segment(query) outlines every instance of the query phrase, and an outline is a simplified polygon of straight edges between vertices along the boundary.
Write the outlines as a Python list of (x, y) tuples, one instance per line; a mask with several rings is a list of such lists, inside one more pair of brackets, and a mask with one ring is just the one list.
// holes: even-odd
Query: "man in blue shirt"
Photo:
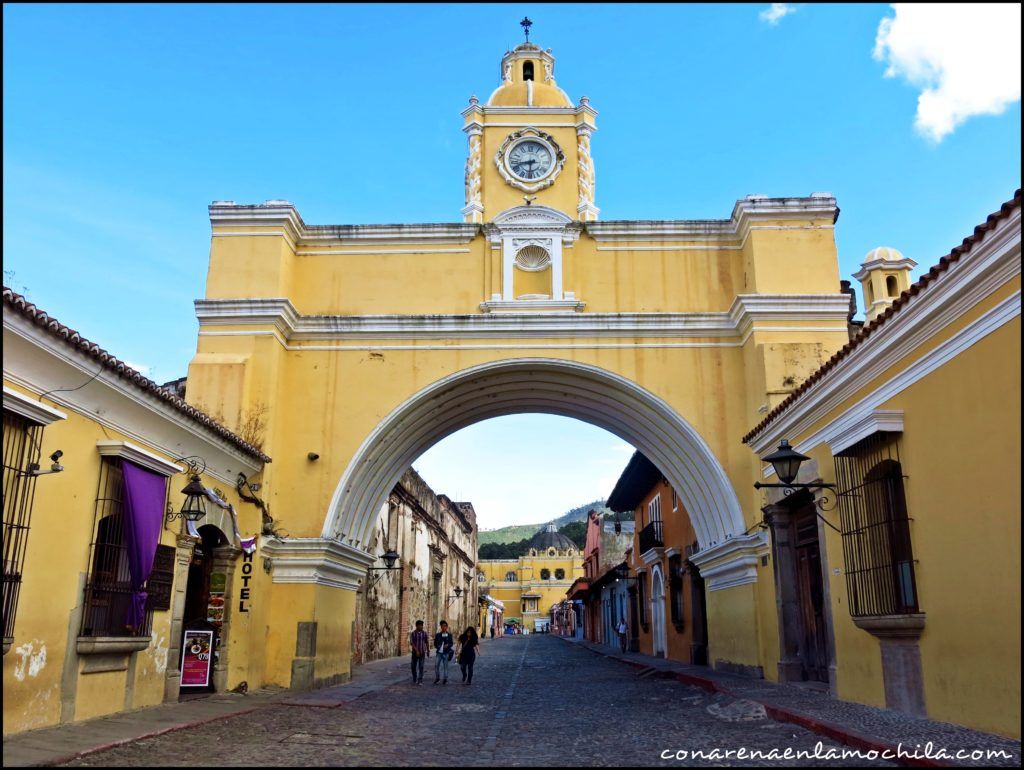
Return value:
[(442, 679), (443, 673), (443, 684), (447, 684), (448, 678), (448, 665), (454, 653), (454, 636), (449, 632), (447, 622), (443, 620), (439, 623), (440, 631), (434, 635), (434, 646), (436, 651), (435, 678), (434, 685), (438, 684)]

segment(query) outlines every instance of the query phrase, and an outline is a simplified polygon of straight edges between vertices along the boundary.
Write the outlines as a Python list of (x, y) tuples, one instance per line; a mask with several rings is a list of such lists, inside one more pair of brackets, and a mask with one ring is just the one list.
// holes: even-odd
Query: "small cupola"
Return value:
[(880, 246), (869, 251), (854, 278), (862, 283), (863, 290), (866, 322), (870, 323), (888, 308), (904, 291), (909, 290), (911, 270), (918, 264), (913, 260), (906, 257), (894, 247)]
[(519, 23), (524, 27), (527, 40), (502, 56), (500, 73), (501, 85), (491, 94), (486, 106), (567, 107), (575, 106), (565, 92), (557, 86), (554, 76), (554, 58), (549, 49), (543, 49), (528, 40), (529, 28), (532, 24), (528, 18)]

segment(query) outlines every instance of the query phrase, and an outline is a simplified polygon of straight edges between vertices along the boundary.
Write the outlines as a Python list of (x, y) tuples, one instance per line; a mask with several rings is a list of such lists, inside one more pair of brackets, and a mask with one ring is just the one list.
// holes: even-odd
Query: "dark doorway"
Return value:
[[(708, 666), (708, 658), (707, 613), (705, 591), (705, 582), (696, 565), (687, 560), (687, 573), (690, 579), (691, 609), (691, 662), (696, 665)], [(699, 550), (698, 544), (694, 543), (686, 549), (688, 557)]]
[(803, 680), (828, 683), (828, 662), (822, 570), (816, 515), (813, 506), (805, 506), (794, 515), (792, 522), (795, 556), (798, 599), (800, 609), (801, 641), (799, 648)]
[[(213, 631), (213, 642), (211, 652), (218, 650), (220, 622), (211, 622), (211, 599), (218, 595), (223, 596), (224, 586), (211, 586), (214, 562), (214, 550), (227, 542), (220, 530), (212, 526), (203, 526), (198, 529), (201, 539), (194, 548), (188, 572), (182, 627), (182, 636), (177, 642), (180, 650), (184, 641), (185, 632), (194, 630)], [(208, 695), (215, 691), (212, 672), (212, 661), (208, 686), (182, 686), (178, 699), (186, 699)]]
[(763, 509), (772, 531), (772, 557), (775, 575), (780, 639), (779, 680), (786, 682), (809, 682), (829, 685), (830, 645), (819, 529), (814, 500), (805, 490)]

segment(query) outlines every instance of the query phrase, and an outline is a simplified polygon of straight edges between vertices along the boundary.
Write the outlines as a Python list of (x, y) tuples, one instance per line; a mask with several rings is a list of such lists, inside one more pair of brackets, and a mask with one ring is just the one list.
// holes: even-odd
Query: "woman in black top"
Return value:
[(473, 666), (476, 658), (479, 653), (479, 640), (475, 627), (470, 626), (466, 630), (459, 638), (460, 647), (459, 662), (464, 684), (468, 685), (472, 683), (473, 671)]

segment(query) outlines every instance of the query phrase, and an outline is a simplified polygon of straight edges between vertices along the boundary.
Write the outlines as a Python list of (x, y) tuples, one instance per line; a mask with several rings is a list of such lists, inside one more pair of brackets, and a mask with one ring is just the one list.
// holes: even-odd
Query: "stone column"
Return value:
[(186, 534), (178, 534), (176, 542), (175, 563), (171, 612), (170, 638), (168, 644), (164, 702), (176, 702), (179, 696), (181, 675), (180, 664), (182, 629), (188, 578), (188, 568), (191, 562), (194, 548), (199, 539)]
[(212, 573), (225, 573), (224, 615), (219, 634), (220, 641), (213, 671), (213, 680), (215, 692), (222, 693), (226, 691), (228, 674), (227, 659), (228, 655), (234, 596), (233, 587), (233, 574), (238, 557), (242, 552), (239, 547), (230, 544), (226, 544), (213, 549), (213, 558)]
[(762, 508), (765, 519), (770, 524), (772, 535), (772, 558), (776, 592), (778, 618), (780, 658), (778, 665), (779, 682), (801, 681), (803, 668), (799, 653), (799, 640), (801, 624), (794, 548), (791, 539), (791, 512), (785, 505), (769, 505)]
[(854, 618), (855, 625), (869, 632), (880, 640), (886, 707), (920, 716), (927, 716), (924, 694), (922, 666), (919, 645), (919, 639), (925, 627), (925, 613)]

